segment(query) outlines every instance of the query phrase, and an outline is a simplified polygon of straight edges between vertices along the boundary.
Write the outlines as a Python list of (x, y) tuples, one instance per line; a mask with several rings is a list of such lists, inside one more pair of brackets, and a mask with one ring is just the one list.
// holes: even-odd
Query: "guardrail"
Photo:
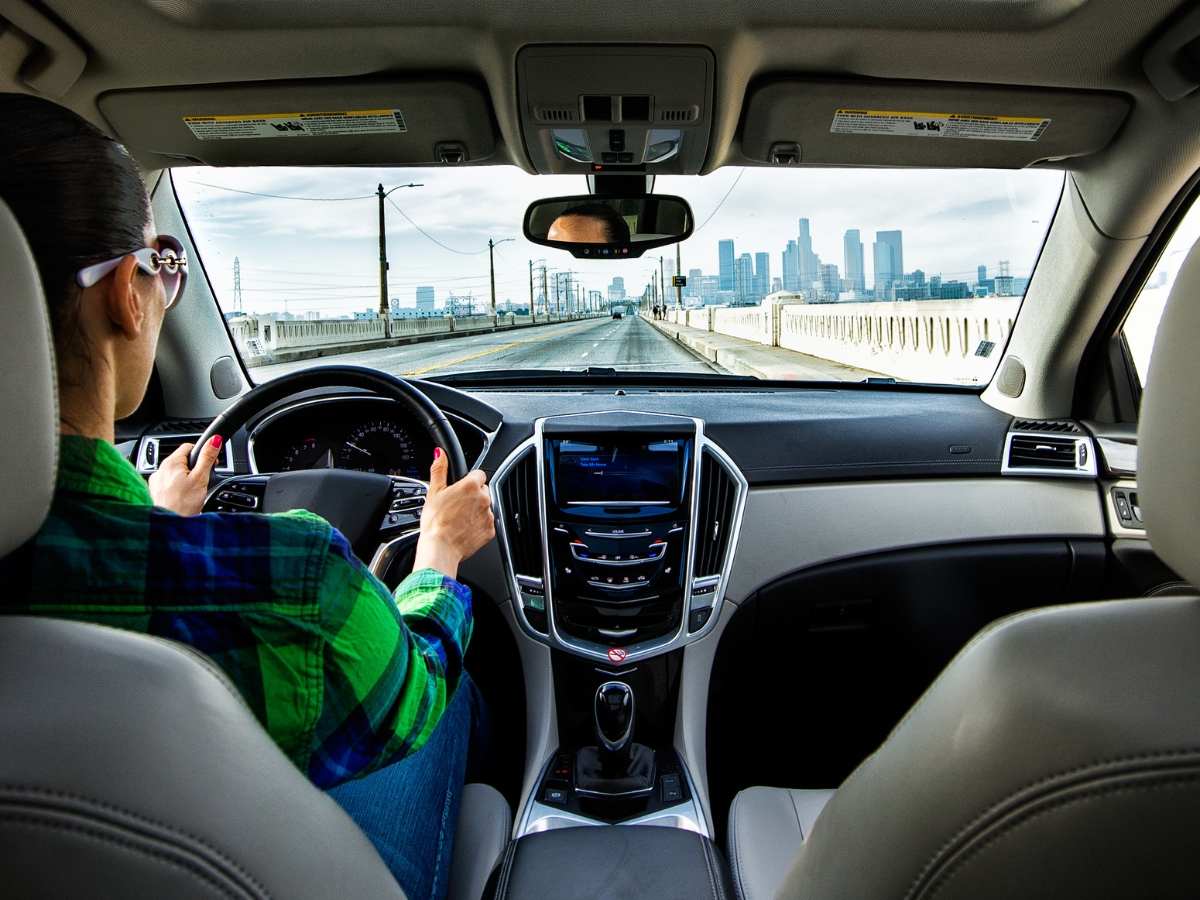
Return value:
[(278, 319), (268, 316), (250, 316), (233, 319), (228, 326), (244, 362), (251, 367), (320, 356), (503, 330), (589, 318), (608, 313), (519, 315), (499, 312), (496, 316), (486, 315), (464, 317), (446, 316), (392, 319), (390, 337), (386, 336), (384, 319), (324, 319), (312, 320)]
[(991, 379), (1012, 329), (1021, 301), (1019, 297), (991, 297), (974, 299), (830, 304), (765, 303), (757, 307), (710, 307), (686, 310), (667, 310), (666, 319), (674, 323), (781, 348), (883, 374), (905, 381), (974, 384), (985, 384)]

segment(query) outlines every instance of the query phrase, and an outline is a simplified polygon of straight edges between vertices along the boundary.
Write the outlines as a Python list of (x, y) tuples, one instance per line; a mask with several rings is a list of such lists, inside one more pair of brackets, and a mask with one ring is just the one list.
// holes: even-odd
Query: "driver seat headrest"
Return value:
[(37, 533), (47, 515), (54, 490), (58, 455), (58, 409), (52, 332), (37, 265), (16, 219), (7, 205), (0, 201), (0, 307), (4, 314), (4, 327), (0, 329), (0, 460), (0, 558), (6, 555)]
[(1149, 541), (1157, 555), (1191, 584), (1200, 587), (1200, 241), (1190, 251), (1177, 276), (1158, 329), (1141, 406), (1138, 439), (1138, 478), (1140, 503), (1144, 511)]

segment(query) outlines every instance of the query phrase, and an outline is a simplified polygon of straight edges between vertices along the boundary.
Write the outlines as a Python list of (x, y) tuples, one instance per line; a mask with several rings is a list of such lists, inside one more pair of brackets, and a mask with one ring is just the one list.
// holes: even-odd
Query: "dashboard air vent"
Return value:
[(1083, 433), (1081, 428), (1073, 422), (1067, 421), (1040, 421), (1019, 420), (1012, 422), (1011, 431), (1034, 432), (1069, 433), (1078, 434)]
[(709, 454), (705, 452), (701, 461), (701, 472), (698, 496), (698, 512), (694, 577), (698, 578), (721, 574), (732, 530), (737, 496), (737, 485), (721, 465)]
[(1052, 437), (1038, 437), (1015, 435), (1012, 440), (1008, 460), (1010, 468), (1044, 468), (1074, 470), (1077, 466), (1076, 442), (1072, 439)]
[(536, 578), (543, 577), (542, 540), (540, 517), (538, 507), (536, 454), (530, 451), (511, 468), (500, 488), (503, 509), (505, 533), (508, 541), (515, 574)]

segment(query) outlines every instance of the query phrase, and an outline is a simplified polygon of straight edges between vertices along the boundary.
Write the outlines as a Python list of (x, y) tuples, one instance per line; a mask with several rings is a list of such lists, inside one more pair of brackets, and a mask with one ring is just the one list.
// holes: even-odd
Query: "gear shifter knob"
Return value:
[(595, 700), (595, 731), (601, 761), (607, 775), (618, 776), (625, 774), (629, 768), (635, 712), (634, 696), (631, 688), (625, 682), (611, 681), (603, 684), (598, 688)]

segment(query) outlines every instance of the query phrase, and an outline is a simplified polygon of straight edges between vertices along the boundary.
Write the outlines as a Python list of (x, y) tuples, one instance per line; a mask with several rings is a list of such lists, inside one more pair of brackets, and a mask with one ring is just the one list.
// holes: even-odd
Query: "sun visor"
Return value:
[(741, 145), (747, 164), (773, 164), (1021, 168), (1043, 160), (1054, 160), (1094, 153), (1108, 145), (1130, 111), (1131, 103), (1123, 94), (923, 83), (832, 81), (795, 78), (768, 81), (751, 89), (746, 106)]
[(486, 93), (473, 83), (457, 80), (336, 80), (183, 87), (110, 92), (100, 97), (98, 105), (123, 142), (133, 149), (214, 165), (422, 165), (440, 163), (475, 163), (489, 160), (496, 152), (492, 111)]

